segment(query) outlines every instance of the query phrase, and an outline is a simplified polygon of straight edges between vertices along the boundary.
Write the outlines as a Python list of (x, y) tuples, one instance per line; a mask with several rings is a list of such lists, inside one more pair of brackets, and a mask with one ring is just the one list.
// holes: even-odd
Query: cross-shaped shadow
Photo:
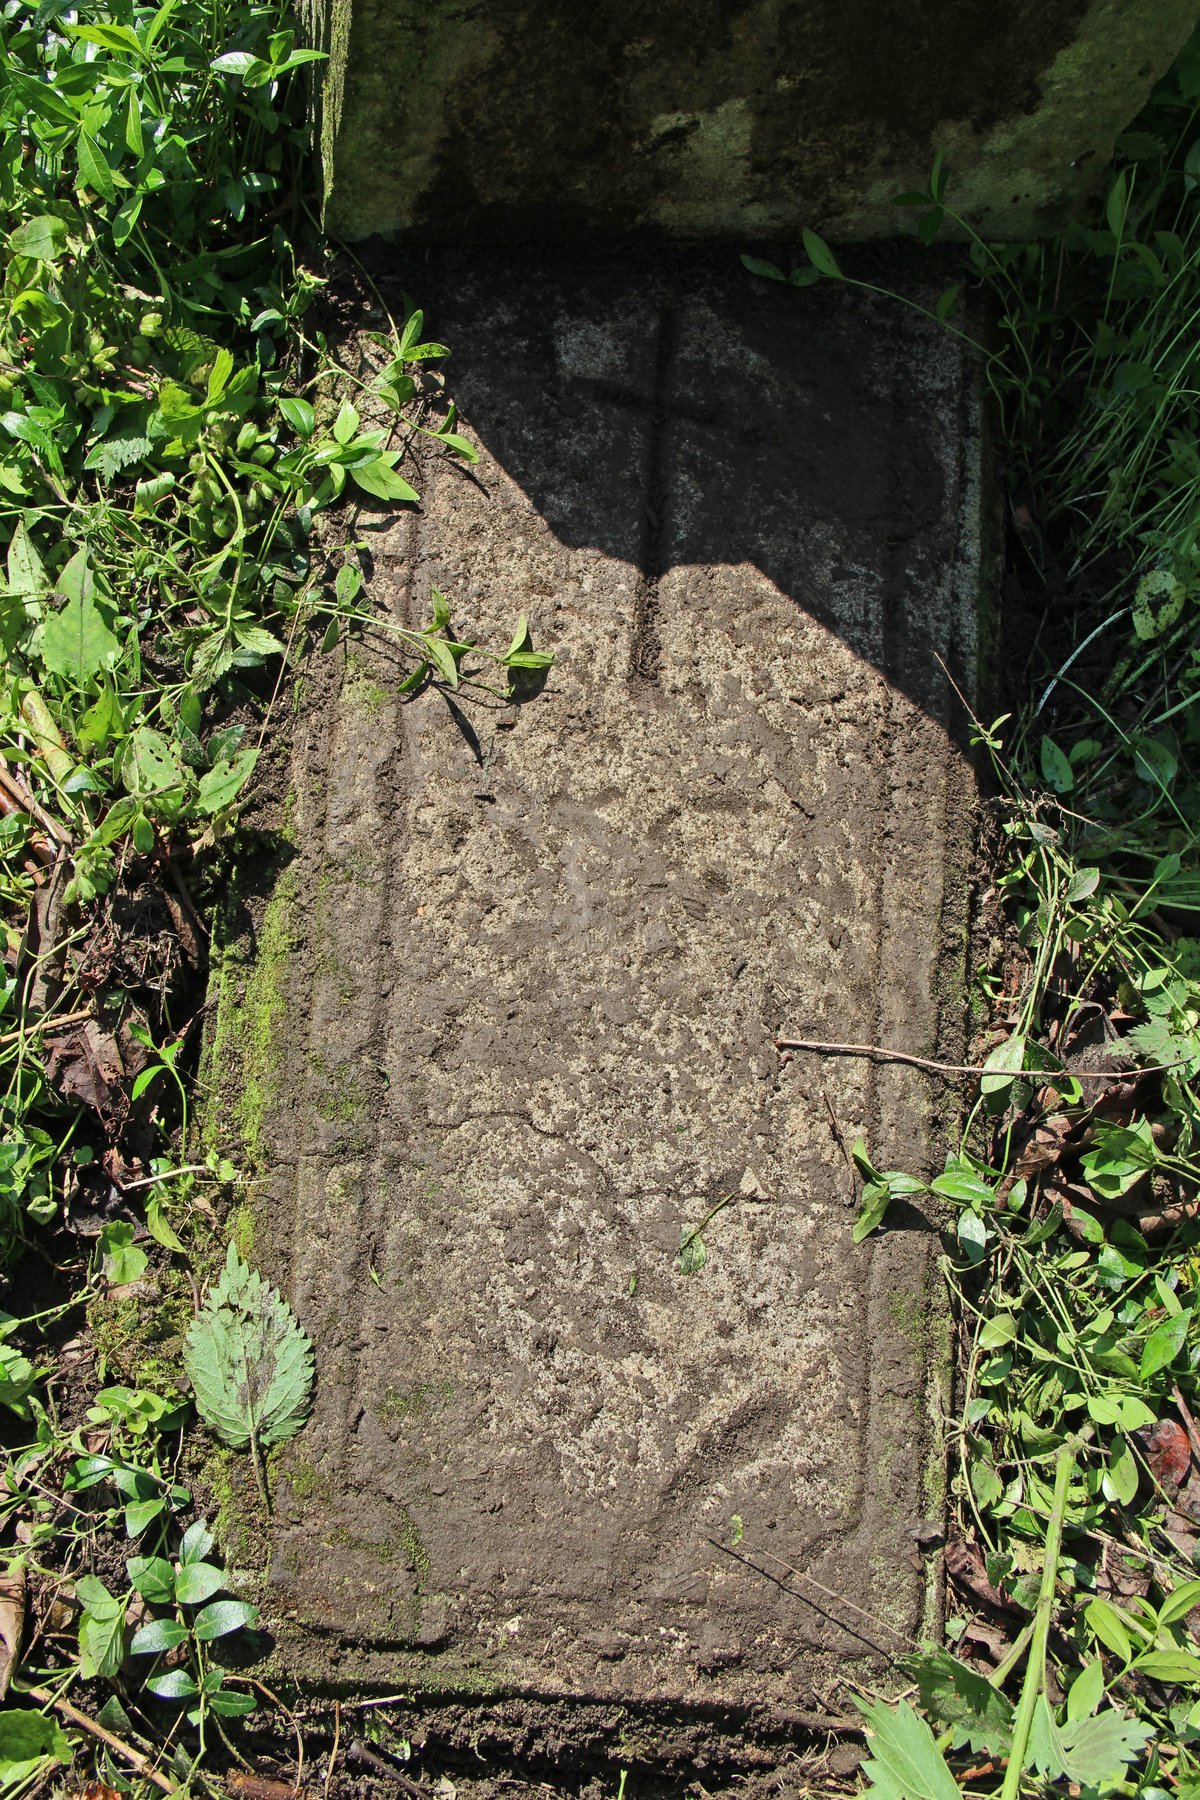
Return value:
[[(660, 655), (655, 625), (657, 586), (670, 569), (749, 563), (926, 710), (960, 734), (966, 722), (938, 658), (968, 695), (976, 690), (976, 621), (981, 569), (977, 376), (953, 337), (898, 304), (830, 285), (800, 290), (750, 277), (733, 249), (696, 252), (663, 245), (591, 257), (563, 249), (375, 252), (371, 272), (394, 304), (406, 290), (425, 307), (428, 331), (452, 346), (446, 383), (474, 432), (566, 546), (595, 548), (639, 570), (637, 627), (629, 674), (633, 682), (654, 683)], [(914, 267), (900, 256), (894, 279), (912, 291)]]

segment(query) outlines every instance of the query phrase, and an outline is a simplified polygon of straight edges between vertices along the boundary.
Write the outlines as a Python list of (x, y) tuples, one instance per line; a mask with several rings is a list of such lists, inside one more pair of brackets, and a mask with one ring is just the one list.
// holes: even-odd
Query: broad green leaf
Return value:
[(399, 476), (384, 456), (378, 456), (367, 462), (351, 467), (349, 473), (357, 485), (368, 493), (380, 499), (413, 502), (419, 501), (420, 496), (412, 486)]
[(970, 1263), (975, 1264), (982, 1260), (987, 1244), (987, 1227), (985, 1221), (976, 1212), (966, 1211), (958, 1218), (957, 1235)]
[(786, 280), (784, 273), (778, 266), (771, 262), (743, 254), (740, 259), (744, 267), (752, 274), (763, 278), (782, 282)]
[(116, 1286), (125, 1286), (140, 1279), (148, 1264), (148, 1257), (134, 1243), (134, 1225), (123, 1221), (111, 1221), (102, 1228), (98, 1241), (106, 1277)]
[(1013, 1034), (989, 1053), (984, 1062), (984, 1072), (980, 1080), (980, 1089), (982, 1094), (989, 1097), (1009, 1094), (1016, 1077), (1021, 1073), (1025, 1063), (1026, 1041), (1022, 1034)]
[(283, 1298), (242, 1261), (231, 1243), (223, 1273), (193, 1323), (186, 1342), (185, 1363), (201, 1418), (223, 1441), (235, 1448), (265, 1447), (295, 1435), (308, 1415), (313, 1379), (312, 1344)]
[(452, 688), (457, 688), (459, 684), (459, 674), (457, 660), (452, 647), (448, 641), (431, 633), (427, 632), (423, 639), (426, 656)]
[(159, 1697), (168, 1700), (182, 1700), (195, 1698), (199, 1693), (199, 1689), (193, 1677), (186, 1670), (176, 1669), (152, 1677), (146, 1681), (147, 1688)]
[(221, 54), (211, 61), (210, 66), (213, 72), (244, 77), (252, 73), (256, 68), (268, 66), (262, 60), (251, 53), (242, 51), (234, 51)]
[(200, 1641), (210, 1641), (255, 1623), (258, 1617), (258, 1607), (236, 1599), (228, 1599), (213, 1602), (197, 1614), (192, 1624), (194, 1634)]
[(677, 1266), (682, 1274), (691, 1275), (700, 1272), (706, 1265), (708, 1258), (707, 1248), (703, 1239), (698, 1231), (684, 1226), (681, 1230), (681, 1243), (677, 1258)]
[(160, 1557), (130, 1557), (126, 1564), (130, 1582), (143, 1598), (153, 1604), (170, 1604), (174, 1595), (174, 1567), (167, 1559)]
[(0, 1785), (6, 1789), (18, 1787), (38, 1772), (48, 1759), (68, 1764), (72, 1757), (71, 1745), (55, 1721), (36, 1711), (7, 1707), (0, 1711)]
[(1183, 612), (1187, 596), (1187, 589), (1169, 569), (1154, 569), (1142, 576), (1138, 582), (1132, 608), (1132, 616), (1135, 633), (1143, 641), (1155, 638), (1175, 624)]
[(68, 232), (66, 222), (52, 215), (44, 214), (31, 217), (9, 234), (7, 244), (11, 254), (48, 262), (55, 260), (65, 248)]
[(51, 586), (46, 571), (29, 532), (26, 520), (23, 515), (19, 520), (9, 544), (7, 555), (7, 577), (9, 590), (23, 595), (40, 596)]
[(211, 816), (232, 805), (242, 792), (254, 771), (260, 752), (255, 748), (249, 748), (242, 751), (230, 761), (223, 761), (202, 775), (199, 782), (196, 808), (203, 816)]
[(999, 1349), (1015, 1340), (1018, 1332), (1017, 1319), (1012, 1311), (999, 1311), (983, 1324), (977, 1340), (981, 1351), (990, 1351)]
[(867, 1721), (869, 1754), (862, 1771), (870, 1784), (864, 1792), (878, 1800), (959, 1800), (959, 1789), (928, 1724), (918, 1716), (908, 1701), (898, 1701), (893, 1707), (882, 1701), (865, 1702), (856, 1698), (854, 1702)]
[(983, 1456), (971, 1461), (969, 1468), (969, 1476), (971, 1488), (977, 1502), (981, 1507), (986, 1509), (995, 1505), (1002, 1499), (1004, 1491), (1003, 1483), (993, 1466)]
[(180, 1544), (179, 1559), (183, 1565), (202, 1561), (214, 1550), (215, 1538), (203, 1519), (194, 1522), (186, 1530)]
[(224, 1584), (224, 1576), (221, 1570), (206, 1562), (192, 1562), (181, 1565), (177, 1571), (175, 1583), (175, 1598), (183, 1605), (201, 1605), (219, 1591)]
[(1124, 1662), (1129, 1662), (1134, 1652), (1134, 1646), (1127, 1628), (1128, 1618), (1110, 1603), (1101, 1599), (1093, 1599), (1086, 1608), (1083, 1616), (1087, 1626), (1098, 1641)]
[(125, 1634), (126, 1624), (124, 1607), (115, 1602), (115, 1611), (93, 1612), (89, 1607), (82, 1616), (79, 1629), (80, 1655), (80, 1670), (85, 1680), (100, 1677), (112, 1679), (119, 1671), (125, 1658)]
[(885, 1181), (876, 1179), (868, 1182), (864, 1187), (860, 1211), (852, 1229), (852, 1242), (858, 1244), (865, 1240), (882, 1222), (892, 1197), (891, 1189)]
[(286, 397), (279, 401), (279, 410), (285, 420), (299, 436), (306, 439), (311, 436), (315, 426), (315, 416), (313, 407), (309, 402), (297, 397)]
[(813, 231), (806, 229), (801, 233), (804, 249), (812, 265), (823, 275), (831, 278), (840, 279), (842, 272), (834, 254), (824, 240)]
[(343, 403), (332, 428), (334, 440), (340, 445), (346, 446), (354, 439), (359, 427), (360, 419), (357, 409), (348, 401)]
[(106, 667), (114, 665), (119, 652), (119, 642), (96, 605), (93, 582), (87, 563), (86, 551), (80, 550), (71, 559), (58, 578), (57, 589), (68, 596), (60, 610), (48, 613), (41, 630), (40, 658), (47, 671), (81, 686)]
[(1102, 1480), (1102, 1490), (1105, 1498), (1119, 1505), (1130, 1505), (1136, 1495), (1139, 1482), (1138, 1467), (1131, 1450), (1123, 1438), (1117, 1438), (1109, 1452), (1108, 1462)]
[(1099, 1707), (1105, 1693), (1105, 1682), (1102, 1662), (1098, 1656), (1090, 1660), (1072, 1683), (1068, 1691), (1066, 1703), (1066, 1714), (1068, 1721), (1073, 1722), (1092, 1716)]
[(1136, 1657), (1133, 1666), (1138, 1672), (1154, 1679), (1177, 1684), (1193, 1684), (1200, 1680), (1200, 1657), (1183, 1651), (1166, 1651), (1152, 1650)]
[(134, 1635), (130, 1644), (130, 1652), (134, 1655), (159, 1655), (186, 1641), (189, 1635), (187, 1627), (173, 1619), (159, 1619), (142, 1626)]
[(1064, 794), (1071, 792), (1075, 784), (1074, 772), (1068, 758), (1049, 736), (1042, 736), (1039, 757), (1043, 777), (1055, 793)]
[(1141, 1358), (1139, 1374), (1143, 1383), (1175, 1362), (1186, 1341), (1191, 1313), (1179, 1312), (1158, 1325), (1146, 1341)]
[(174, 747), (163, 734), (147, 726), (141, 726), (127, 739), (121, 761), (121, 779), (127, 791), (137, 798), (152, 798), (180, 787), (183, 780), (183, 771)]

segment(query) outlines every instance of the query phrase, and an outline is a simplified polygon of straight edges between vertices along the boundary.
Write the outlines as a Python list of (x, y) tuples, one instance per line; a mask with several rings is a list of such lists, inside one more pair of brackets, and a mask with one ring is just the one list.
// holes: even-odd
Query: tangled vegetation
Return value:
[[(1010, 562), (1041, 632), (1037, 655), (1010, 677), (1014, 711), (974, 730), (994, 779), (995, 885), (1011, 929), (1006, 955), (976, 972), (993, 1037), (962, 1140), (932, 1180), (876, 1169), (858, 1146), (864, 1192), (858, 1237), (883, 1226), (892, 1197), (928, 1193), (948, 1216), (944, 1265), (958, 1315), (962, 1358), (951, 1439), (954, 1519), (946, 1553), (952, 1601), (945, 1642), (908, 1659), (911, 1700), (869, 1707), (868, 1788), (883, 1797), (1050, 1791), (1192, 1796), (1200, 1787), (1200, 1442), (1197, 1426), (1200, 1242), (1200, 791), (1197, 784), (1200, 617), (1200, 47), (1192, 44), (1125, 137), (1095, 210), (1047, 243), (985, 244), (952, 209), (953, 176), (936, 163), (926, 191), (899, 196), (928, 245), (949, 225), (968, 240), (967, 272), (925, 311), (964, 337), (963, 294), (982, 294), (992, 327), (979, 349), (1002, 422), (1010, 493)], [(787, 279), (859, 282), (812, 232), (805, 263)], [(785, 280), (778, 267), (747, 258), (753, 273)]]

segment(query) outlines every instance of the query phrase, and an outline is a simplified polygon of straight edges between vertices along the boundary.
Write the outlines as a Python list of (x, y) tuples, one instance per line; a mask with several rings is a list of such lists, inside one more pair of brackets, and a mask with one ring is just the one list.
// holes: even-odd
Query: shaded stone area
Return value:
[[(945, 1335), (928, 1231), (917, 1214), (853, 1249), (854, 1186), (844, 1149), (860, 1131), (884, 1164), (929, 1167), (938, 1097), (914, 1069), (778, 1056), (781, 1031), (959, 1055), (971, 787), (945, 664), (973, 689), (981, 566), (974, 378), (951, 339), (892, 309), (749, 283), (731, 257), (641, 264), (470, 256), (405, 266), (436, 334), (454, 344), (453, 391), (483, 459), (474, 471), (430, 461), (420, 515), (359, 515), (374, 597), (417, 626), (440, 587), (463, 634), (504, 646), (519, 612), (558, 660), (544, 692), (515, 707), (484, 692), (401, 701), (389, 643), (355, 644), (300, 723), (296, 746), (295, 860), (274, 904), (291, 942), (266, 1135), (273, 1162), (259, 1232), (318, 1348), (317, 1413), (281, 1465), (269, 1601), (286, 1660), (342, 1682), (491, 1697), (462, 1735), (487, 1735), (503, 1696), (570, 1714), (583, 1737), (605, 1706), (653, 1719), (659, 1751), (727, 1732), (746, 1758), (816, 1709), (839, 1671), (874, 1669), (920, 1626), (927, 1588), (912, 1529), (940, 1504), (935, 1391)], [(681, 1242), (705, 1220), (703, 1268), (681, 1267)]]
[(662, 0), (651, 9), (622, 0), (583, 10), (529, 0), (442, 0), (432, 7), (403, 0), (302, 0), (310, 38), (329, 58), (315, 73), (328, 223), (345, 239), (401, 231), (433, 241), (547, 239), (652, 230), (691, 238), (796, 236), (807, 225), (841, 236), (890, 235), (912, 227), (912, 214), (890, 204), (898, 191), (924, 188), (937, 153), (952, 175), (949, 204), (985, 235), (1018, 239), (1056, 228), (1101, 178), (1115, 141), (1196, 25), (1193, 0), (962, 0), (950, 7), (909, 0), (882, 6), (844, 0)]

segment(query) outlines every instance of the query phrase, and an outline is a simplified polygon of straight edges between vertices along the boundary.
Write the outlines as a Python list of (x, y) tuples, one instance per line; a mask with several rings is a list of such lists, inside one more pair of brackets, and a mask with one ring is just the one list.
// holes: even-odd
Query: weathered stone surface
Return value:
[(1054, 227), (1098, 178), (1114, 142), (1196, 23), (1193, 0), (962, 0), (950, 8), (916, 0), (884, 7), (829, 0), (661, 0), (651, 8), (625, 1), (589, 9), (503, 0), (482, 9), (466, 0), (304, 0), (311, 38), (330, 55), (316, 79), (329, 224), (347, 239), (403, 230), (432, 241), (541, 239), (651, 229), (683, 237), (788, 236), (809, 225), (843, 236), (889, 235), (912, 224), (891, 202), (896, 191), (924, 186), (935, 153), (944, 152), (953, 175), (952, 203), (985, 233), (1019, 239)]
[[(477, 470), (431, 466), (420, 517), (359, 516), (375, 597), (419, 625), (438, 585), (463, 631), (505, 643), (519, 611), (559, 657), (545, 693), (516, 708), (485, 694), (398, 700), (394, 654), (355, 646), (327, 704), (313, 704), (297, 737), (295, 858), (274, 913), (289, 920), (288, 1014), (273, 1013), (280, 1068), (265, 1134), (273, 1153), (259, 1239), (318, 1344), (316, 1417), (281, 1467), (268, 1613), (288, 1656), (345, 1680), (575, 1702), (573, 1732), (597, 1705), (672, 1709), (659, 1747), (698, 1718), (742, 1735), (786, 1724), (838, 1669), (869, 1666), (919, 1626), (926, 1588), (911, 1529), (939, 1501), (935, 1387), (944, 1325), (920, 1217), (852, 1249), (853, 1181), (830, 1114), (892, 1166), (928, 1167), (935, 1153), (934, 1094), (914, 1069), (778, 1057), (777, 1033), (890, 1043), (933, 1055), (959, 1050), (971, 785), (939, 656), (971, 688), (981, 576), (974, 386), (954, 341), (890, 309), (780, 291), (696, 261), (651, 266), (436, 257), (403, 272), (454, 349), (454, 391), (483, 458)], [(684, 1274), (680, 1242), (727, 1197), (704, 1230), (708, 1263)]]

